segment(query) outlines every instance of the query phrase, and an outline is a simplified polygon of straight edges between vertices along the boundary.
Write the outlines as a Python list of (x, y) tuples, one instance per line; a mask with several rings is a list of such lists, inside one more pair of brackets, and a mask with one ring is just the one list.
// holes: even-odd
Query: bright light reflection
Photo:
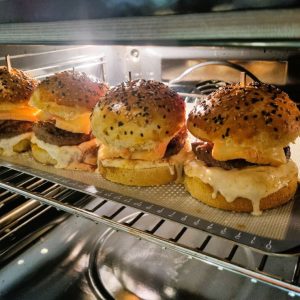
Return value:
[(47, 254), (48, 253), (48, 249), (46, 248), (42, 248), (40, 252), (42, 254)]
[(23, 259), (19, 259), (21, 260), (18, 260), (17, 264), (20, 265), (24, 264), (24, 260)]
[(295, 297), (296, 296), (294, 292), (290, 292), (287, 294), (291, 297)]

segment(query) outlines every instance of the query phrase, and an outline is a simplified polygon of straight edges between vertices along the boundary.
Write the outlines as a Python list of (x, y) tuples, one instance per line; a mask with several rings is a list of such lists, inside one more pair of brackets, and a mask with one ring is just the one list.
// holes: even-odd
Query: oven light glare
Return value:
[(257, 283), (257, 280), (253, 278), (251, 280), (252, 283)]
[(17, 264), (20, 265), (24, 264), (24, 260), (23, 259), (19, 259), (21, 260), (18, 260)]
[(294, 292), (290, 292), (287, 294), (291, 297), (295, 297), (296, 296)]
[(225, 269), (221, 266), (218, 266), (218, 270), (222, 271), (223, 270)]
[(48, 249), (46, 248), (42, 248), (40, 252), (42, 254), (47, 254), (48, 253)]

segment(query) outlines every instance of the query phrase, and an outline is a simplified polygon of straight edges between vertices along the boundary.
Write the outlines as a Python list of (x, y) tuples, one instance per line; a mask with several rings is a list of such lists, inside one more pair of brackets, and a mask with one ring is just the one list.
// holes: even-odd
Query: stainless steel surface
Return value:
[(299, 47), (299, 8), (293, 9), (283, 9), (279, 11), (273, 10), (242, 11), (219, 13), (192, 14), (171, 16), (158, 16), (123, 18), (47, 22), (0, 24), (0, 43), (5, 44), (96, 44), (138, 44), (175, 45), (181, 44), (186, 45), (215, 45), (243, 45), (246, 41), (247, 45), (263, 46), (273, 41), (278, 42), (282, 45), (288, 45), (292, 47)]
[[(80, 208), (73, 204), (64, 203), (51, 197), (44, 196), (40, 194), (21, 187), (16, 186), (5, 179), (0, 179), (0, 187), (28, 198), (36, 200), (42, 203), (50, 205), (58, 209), (89, 220), (101, 224), (108, 226), (118, 231), (129, 233), (138, 238), (152, 243), (164, 249), (168, 249), (184, 255), (189, 258), (204, 262), (243, 276), (250, 278), (255, 281), (258, 281), (285, 291), (289, 293), (293, 293), (300, 296), (300, 288), (293, 280), (289, 281), (274, 275), (263, 272), (264, 267), (253, 269), (233, 262), (231, 257), (221, 257), (204, 252), (212, 235), (210, 235), (207, 236), (203, 243), (196, 248), (191, 247), (187, 244), (181, 242), (186, 230), (182, 233), (177, 233), (174, 237), (174, 231), (176, 223), (166, 220), (153, 224), (153, 228), (149, 230), (142, 230), (135, 226), (134, 222), (127, 224), (122, 221), (116, 221), (115, 218), (120, 216), (120, 214), (128, 208), (124, 205), (119, 205), (110, 215), (104, 214), (104, 215), (92, 212), (87, 208)], [(170, 229), (170, 236), (166, 238), (156, 233), (162, 225)], [(93, 199), (99, 203), (106, 201), (103, 207), (114, 201), (108, 198), (98, 198)], [(144, 217), (144, 213), (135, 209), (137, 215), (142, 213), (136, 221)], [(237, 245), (232, 244), (232, 250)], [(189, 228), (188, 231), (192, 231), (195, 229)]]

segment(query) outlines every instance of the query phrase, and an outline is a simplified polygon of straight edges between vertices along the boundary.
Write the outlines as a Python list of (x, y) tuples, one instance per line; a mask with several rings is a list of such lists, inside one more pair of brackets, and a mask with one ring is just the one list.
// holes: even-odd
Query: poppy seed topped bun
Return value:
[(14, 68), (11, 69), (9, 73), (7, 67), (3, 66), (0, 69), (0, 105), (3, 104), (28, 102), (34, 90), (38, 84), (38, 81), (32, 78), (28, 75), (22, 71)]
[(162, 83), (155, 81), (135, 80), (122, 83), (109, 91), (95, 107), (92, 117), (93, 134), (104, 144), (117, 147), (131, 148), (137, 150), (147, 150), (152, 149), (157, 145), (162, 143), (167, 144), (180, 129), (185, 126), (185, 105), (183, 99), (175, 92)]
[(274, 86), (261, 83), (255, 83), (242, 87), (238, 84), (224, 87), (211, 94), (207, 99), (201, 101), (190, 114), (187, 123), (188, 128), (193, 135), (200, 139), (210, 141), (214, 143), (214, 148), (212, 154), (215, 159), (222, 161), (233, 159), (241, 158), (253, 163), (278, 165), (287, 162), (282, 148), (295, 140), (300, 133), (300, 113), (295, 103), (290, 99), (288, 95)]
[(33, 128), (33, 135), (31, 141), (32, 155), (38, 161), (44, 164), (54, 165), (57, 168), (88, 170), (92, 170), (96, 164), (97, 150), (96, 140), (91, 134), (90, 116), (93, 108), (96, 103), (106, 92), (108, 87), (105, 83), (101, 83), (91, 78), (84, 73), (65, 71), (46, 78), (40, 84), (32, 96), (30, 102), (31, 105), (41, 110), (37, 116), (38, 122)]
[(190, 131), (198, 140), (192, 144), (194, 158), (186, 162), (184, 167), (185, 175), (185, 187), (195, 198), (213, 207), (240, 212), (252, 212), (256, 215), (260, 214), (262, 210), (273, 208), (283, 204), (291, 200), (296, 192), (298, 172), (297, 166), (290, 158), (289, 143), (294, 141), (300, 134), (300, 113), (295, 103), (283, 92), (274, 86), (261, 83), (253, 83), (244, 87), (238, 84), (227, 86), (216, 91), (196, 105), (188, 117), (187, 126)]
[(108, 87), (105, 83), (101, 83), (95, 79), (89, 76), (82, 72), (64, 71), (53, 75), (48, 77), (40, 83), (36, 91), (39, 95), (39, 98), (46, 102), (53, 102), (59, 105), (68, 106), (73, 106), (85, 108), (89, 110), (93, 109), (95, 105), (99, 100), (100, 97), (103, 96), (108, 89)]
[(165, 184), (175, 180), (182, 174), (177, 174), (175, 166), (179, 161), (170, 162), (185, 147), (187, 134), (185, 119), (185, 104), (183, 99), (175, 92), (162, 83), (151, 80), (135, 80), (122, 83), (109, 91), (96, 106), (91, 117), (92, 131), (101, 144), (98, 154), (98, 171), (109, 180), (128, 185), (147, 186)]

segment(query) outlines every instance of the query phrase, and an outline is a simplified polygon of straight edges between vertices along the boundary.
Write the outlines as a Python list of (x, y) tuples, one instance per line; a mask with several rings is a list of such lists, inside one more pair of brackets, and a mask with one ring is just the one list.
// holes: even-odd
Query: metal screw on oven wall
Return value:
[(139, 51), (137, 49), (133, 49), (130, 51), (130, 55), (134, 57), (134, 58), (138, 58), (139, 56)]

